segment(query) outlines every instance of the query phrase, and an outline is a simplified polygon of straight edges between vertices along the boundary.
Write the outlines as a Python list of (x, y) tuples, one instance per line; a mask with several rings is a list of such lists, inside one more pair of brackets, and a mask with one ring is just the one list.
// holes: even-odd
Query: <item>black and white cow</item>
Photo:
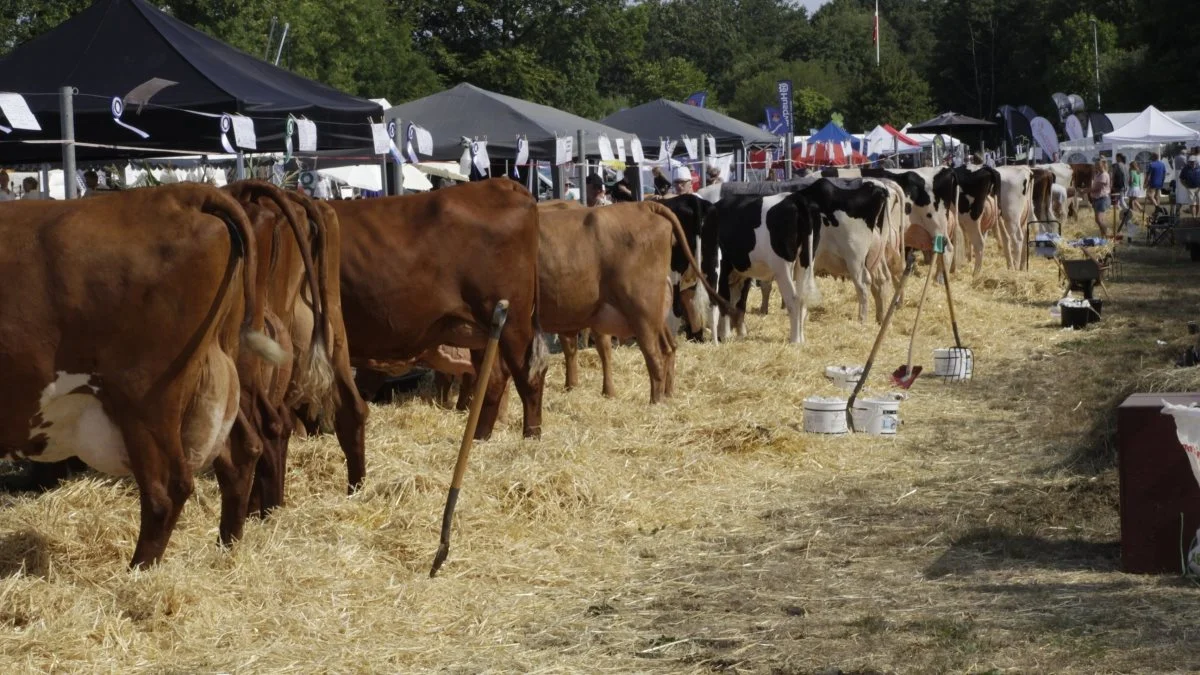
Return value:
[[(710, 308), (708, 296), (706, 292), (697, 292), (698, 281), (682, 249), (673, 245), (671, 259), (671, 272), (670, 276), (673, 292), (672, 312), (668, 317), (668, 327), (675, 334), (683, 327), (689, 341), (702, 341), (704, 324)], [(664, 200), (660, 203), (669, 208), (681, 223), (686, 239), (686, 244), (697, 259), (701, 258), (701, 246), (700, 237), (702, 225), (714, 205), (695, 194), (686, 194)]]
[[(744, 335), (744, 316), (746, 296), (750, 279), (772, 279), (779, 284), (791, 324), (790, 343), (802, 343), (809, 301), (816, 301), (817, 293), (813, 272), (814, 251), (818, 248), (821, 231), (821, 213), (814, 203), (798, 192), (770, 195), (732, 195), (720, 199), (706, 220), (702, 233), (702, 267), (709, 280), (717, 284), (718, 293), (728, 300), (737, 292), (736, 317), (720, 317), (717, 309), (713, 308), (713, 340), (718, 342), (727, 336), (730, 318), (737, 325), (740, 334)], [(793, 265), (798, 262), (802, 270), (798, 277), (798, 286), (793, 283)]]
[(994, 167), (982, 166), (962, 167), (955, 168), (955, 175), (959, 187), (958, 220), (965, 237), (969, 243), (974, 255), (974, 275), (981, 273), (986, 234), (992, 223), (984, 223), (984, 214), (990, 212), (988, 208), (988, 200), (992, 200), (998, 209), (1001, 180), (999, 172)]
[[(903, 269), (904, 210), (908, 200), (900, 186), (886, 179), (832, 178), (821, 179), (814, 176), (802, 182), (802, 190), (820, 190), (824, 196), (818, 201), (825, 216), (822, 237), (825, 244), (816, 251), (815, 275), (849, 279), (855, 287), (859, 304), (859, 320), (866, 321), (868, 287), (875, 300), (877, 322), (881, 321), (891, 284), (898, 281)], [(761, 282), (763, 295), (762, 313), (766, 314), (771, 288), (771, 280)], [(841, 229), (830, 229), (830, 225), (843, 220)], [(858, 170), (837, 169), (832, 171), (849, 172)]]

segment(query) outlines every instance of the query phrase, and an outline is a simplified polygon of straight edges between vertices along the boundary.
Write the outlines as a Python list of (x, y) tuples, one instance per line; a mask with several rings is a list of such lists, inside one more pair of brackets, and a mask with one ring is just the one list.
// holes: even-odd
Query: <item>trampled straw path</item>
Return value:
[[(1200, 387), (1196, 370), (1172, 370), (1169, 362), (1190, 342), (1184, 326), (1200, 300), (1200, 270), (1181, 250), (1124, 250), (1124, 278), (1112, 281), (1103, 324), (1083, 332), (1063, 332), (1048, 309), (1060, 294), (1053, 262), (1034, 258), (1030, 273), (1006, 272), (991, 244), (982, 276), (956, 275), (954, 293), (963, 338), (975, 352), (975, 381), (953, 386), (922, 377), (901, 406), (902, 428), (897, 438), (812, 436), (801, 432), (801, 400), (812, 394), (838, 394), (822, 376), (826, 365), (862, 363), (875, 331), (852, 320), (856, 305), (849, 284), (819, 279), (825, 302), (811, 316), (806, 346), (787, 345), (784, 313), (748, 317), (749, 338), (722, 346), (681, 344), (675, 398), (665, 406), (647, 407), (648, 378), (637, 349), (615, 350), (617, 399), (604, 400), (594, 351), (582, 352), (582, 388), (563, 393), (561, 356), (551, 360), (543, 440), (525, 442), (514, 422), (474, 449), (457, 511), (453, 554), (436, 580), (426, 576), (464, 416), (415, 399), (373, 408), (368, 434), (368, 481), (361, 495), (345, 497), (343, 457), (332, 438), (300, 439), (292, 444), (287, 506), (267, 521), (248, 524), (245, 538), (231, 554), (215, 546), (219, 501), (212, 477), (200, 478), (161, 566), (141, 573), (124, 569), (137, 532), (137, 492), (128, 481), (94, 477), (73, 480), (47, 495), (0, 496), (0, 659), (10, 672), (81, 671), (170, 672), (808, 672), (833, 667), (851, 671), (923, 672), (1010, 669), (1022, 672), (1162, 671), (1195, 662), (1195, 587), (1174, 578), (1125, 576), (1118, 571), (1117, 483), (1112, 465), (1112, 407), (1130, 390)], [(952, 345), (944, 294), (931, 291), (921, 326), (923, 346)], [(909, 294), (880, 357), (883, 364), (903, 360), (917, 294)], [(867, 391), (887, 390), (887, 372), (875, 373)]]

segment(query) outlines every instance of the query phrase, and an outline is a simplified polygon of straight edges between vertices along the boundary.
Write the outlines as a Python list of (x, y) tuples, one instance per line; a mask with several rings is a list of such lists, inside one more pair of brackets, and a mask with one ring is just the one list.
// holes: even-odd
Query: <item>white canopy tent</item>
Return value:
[[(381, 170), (379, 164), (361, 164), (323, 169), (318, 169), (319, 174), (338, 182), (358, 189), (378, 192), (383, 189)], [(432, 186), (425, 173), (409, 163), (404, 163), (403, 168), (403, 186), (405, 190), (420, 191), (432, 190)]]
[[(863, 136), (869, 154), (894, 154), (919, 153), (922, 149), (920, 145), (910, 144), (890, 132), (882, 125), (878, 125), (875, 129)], [(913, 140), (917, 140), (914, 136)]]
[(1103, 141), (1114, 145), (1127, 144), (1154, 144), (1185, 141), (1200, 141), (1200, 132), (1193, 129), (1171, 118), (1153, 106), (1149, 107), (1123, 126), (1103, 136)]

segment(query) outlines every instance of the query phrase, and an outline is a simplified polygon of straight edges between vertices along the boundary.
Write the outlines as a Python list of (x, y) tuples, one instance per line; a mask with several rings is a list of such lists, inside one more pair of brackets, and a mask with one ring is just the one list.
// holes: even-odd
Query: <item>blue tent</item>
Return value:
[(837, 144), (849, 141), (854, 150), (860, 150), (860, 143), (859, 139), (849, 133), (832, 121), (830, 121), (825, 127), (807, 139), (808, 143), (825, 142), (831, 142)]

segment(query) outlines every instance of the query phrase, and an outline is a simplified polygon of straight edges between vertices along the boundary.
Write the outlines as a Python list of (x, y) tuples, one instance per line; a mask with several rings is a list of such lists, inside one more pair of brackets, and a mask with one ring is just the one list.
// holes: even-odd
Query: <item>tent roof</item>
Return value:
[(574, 137), (579, 129), (585, 132), (586, 156), (599, 156), (597, 137), (604, 133), (612, 142), (617, 138), (630, 138), (632, 134), (557, 109), (482, 89), (469, 83), (462, 83), (448, 90), (393, 107), (387, 111), (387, 117), (413, 122), (428, 130), (434, 138), (434, 158), (458, 160), (462, 153), (461, 137), (487, 139), (489, 155), (500, 160), (504, 155), (515, 156), (517, 135), (527, 135), (531, 157), (547, 159), (554, 157), (556, 135)]
[[(167, 106), (208, 113), (240, 113), (254, 117), (258, 139), (274, 135), (282, 151), (282, 131), (288, 114), (303, 115), (318, 123), (318, 148), (370, 146), (366, 117), (381, 115), (381, 106), (305, 78), (240, 51), (164, 13), (144, 0), (96, 0), (92, 5), (51, 30), (31, 39), (0, 60), (0, 90), (23, 93), (44, 129), (39, 138), (58, 137), (58, 87), (73, 86), (79, 91), (73, 102), (76, 118), (76, 137), (82, 141), (164, 149), (169, 147), (220, 150), (218, 123), (188, 113), (156, 107)], [(146, 141), (112, 122), (110, 103), (153, 77), (178, 83), (161, 90), (139, 115), (135, 105), (128, 106), (121, 120), (151, 133)], [(59, 155), (58, 147), (49, 146), (53, 159)], [(38, 132), (19, 132), (27, 139)]]
[(828, 142), (840, 143), (844, 141), (852, 141), (854, 145), (858, 145), (858, 139), (841, 127), (832, 121), (829, 121), (821, 130), (806, 139), (810, 142)]
[(630, 109), (620, 111), (601, 120), (602, 123), (626, 130), (637, 135), (644, 143), (652, 141), (656, 146), (659, 138), (666, 137), (677, 138), (683, 135), (697, 137), (706, 134), (714, 136), (719, 149), (739, 148), (744, 144), (778, 144), (778, 137), (757, 127), (740, 121), (712, 110), (660, 98)]
[(1131, 142), (1154, 143), (1200, 140), (1200, 133), (1166, 115), (1153, 106), (1149, 107), (1122, 126), (1103, 136), (1103, 141), (1110, 143)]
[(911, 131), (930, 133), (946, 133), (968, 129), (984, 129), (996, 126), (993, 122), (978, 119), (952, 112), (947, 112), (911, 127)]
[(868, 148), (872, 155), (881, 154), (897, 151), (902, 153), (920, 151), (921, 143), (896, 130), (889, 125), (879, 125), (864, 137), (868, 143)]

